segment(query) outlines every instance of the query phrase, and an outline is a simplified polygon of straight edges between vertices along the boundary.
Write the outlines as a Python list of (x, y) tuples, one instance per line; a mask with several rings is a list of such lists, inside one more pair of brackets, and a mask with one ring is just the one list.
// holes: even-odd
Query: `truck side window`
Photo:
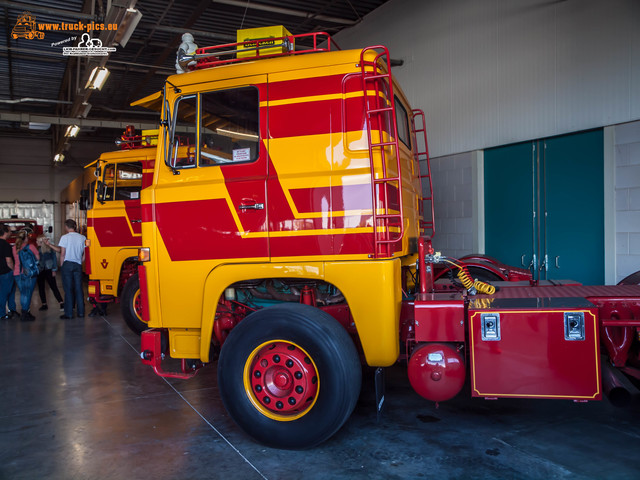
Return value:
[(101, 201), (110, 201), (114, 200), (115, 176), (115, 164), (110, 164), (105, 166), (104, 170), (103, 181), (103, 189), (101, 197)]
[(395, 97), (396, 113), (396, 120), (398, 136), (401, 141), (409, 148), (411, 148), (411, 138), (409, 124), (409, 119), (408, 115), (407, 110), (397, 96)]
[(195, 139), (196, 135), (197, 99), (196, 95), (192, 95), (179, 98), (176, 103), (174, 111), (174, 119), (172, 129), (172, 141), (167, 160), (167, 164), (175, 168), (190, 168), (195, 167), (196, 145)]
[(133, 162), (129, 163), (122, 163), (117, 166), (117, 174), (115, 190), (115, 200), (139, 200), (140, 196), (140, 192), (142, 185), (142, 167), (140, 162)]
[(200, 166), (206, 166), (250, 162), (258, 159), (260, 142), (259, 135), (259, 95), (256, 87), (242, 87), (233, 89), (208, 92), (201, 94), (201, 111)]

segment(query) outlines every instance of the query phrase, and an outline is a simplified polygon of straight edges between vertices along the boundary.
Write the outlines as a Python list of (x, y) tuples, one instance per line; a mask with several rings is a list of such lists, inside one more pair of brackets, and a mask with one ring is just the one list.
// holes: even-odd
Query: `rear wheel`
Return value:
[(299, 449), (310, 448), (326, 440), (339, 430), (353, 411), (359, 395), (361, 383), (361, 368), (358, 355), (352, 340), (342, 326), (329, 315), (313, 307), (297, 304), (282, 304), (257, 311), (246, 318), (232, 330), (222, 347), (218, 367), (218, 383), (223, 402), (232, 419), (252, 437), (266, 445), (279, 448)]
[(128, 327), (134, 332), (139, 335), (145, 330), (149, 328), (147, 324), (142, 319), (142, 304), (140, 294), (139, 279), (138, 274), (135, 274), (129, 278), (122, 291), (121, 298), (121, 308), (123, 317)]

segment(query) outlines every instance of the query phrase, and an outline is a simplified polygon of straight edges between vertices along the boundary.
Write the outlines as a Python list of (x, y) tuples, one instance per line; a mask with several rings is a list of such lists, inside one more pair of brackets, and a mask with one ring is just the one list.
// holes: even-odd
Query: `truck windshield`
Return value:
[(140, 192), (142, 185), (142, 167), (140, 162), (127, 162), (129, 163), (110, 164), (105, 167), (104, 174), (104, 196), (103, 201), (124, 200), (138, 200), (140, 197)]

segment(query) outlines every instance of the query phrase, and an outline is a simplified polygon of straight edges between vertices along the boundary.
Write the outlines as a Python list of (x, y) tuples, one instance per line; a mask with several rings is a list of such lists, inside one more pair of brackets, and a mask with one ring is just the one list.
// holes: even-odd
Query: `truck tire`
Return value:
[(354, 409), (360, 392), (362, 372), (358, 354), (352, 340), (342, 326), (328, 314), (316, 308), (299, 304), (280, 304), (254, 312), (239, 323), (231, 332), (222, 347), (218, 364), (218, 384), (223, 404), (233, 420), (254, 439), (268, 446), (289, 449), (303, 449), (312, 447), (328, 439), (340, 429)]
[(136, 273), (128, 279), (121, 293), (121, 309), (123, 317), (128, 327), (135, 333), (139, 335), (150, 327), (142, 320), (139, 279), (138, 274)]

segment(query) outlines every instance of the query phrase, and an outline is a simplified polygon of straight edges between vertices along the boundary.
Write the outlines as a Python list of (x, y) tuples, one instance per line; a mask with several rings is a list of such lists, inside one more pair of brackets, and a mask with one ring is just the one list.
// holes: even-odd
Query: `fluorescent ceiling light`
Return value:
[(110, 73), (106, 67), (95, 67), (92, 72), (88, 81), (84, 89), (95, 89), (100, 90), (106, 81)]
[(123, 20), (121, 21), (114, 40), (118, 44), (124, 48), (138, 24), (143, 14), (139, 10), (132, 8), (127, 8)]
[(217, 128), (216, 131), (219, 135), (235, 138), (236, 137), (240, 138), (244, 138), (253, 140), (257, 140), (258, 139), (258, 135), (228, 130), (220, 128)]
[(87, 102), (83, 102), (81, 107), (81, 111), (79, 115), (80, 117), (85, 118), (88, 116), (89, 112), (91, 109), (92, 105)]
[(80, 127), (77, 125), (69, 125), (64, 135), (66, 137), (76, 137), (80, 131)]
[(51, 127), (50, 123), (30, 122), (28, 124), (28, 128), (31, 130), (47, 130)]

